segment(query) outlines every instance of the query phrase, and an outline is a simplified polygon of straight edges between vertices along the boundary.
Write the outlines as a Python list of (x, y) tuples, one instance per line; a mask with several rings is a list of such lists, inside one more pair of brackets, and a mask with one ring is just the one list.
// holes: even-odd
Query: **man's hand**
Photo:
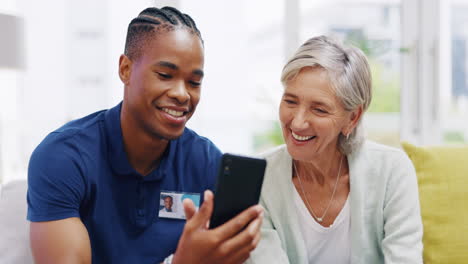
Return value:
[(220, 263), (225, 264), (233, 264), (242, 263), (248, 259), (252, 250), (256, 247), (260, 239), (260, 230), (263, 218), (263, 209), (258, 205), (250, 207), (226, 223), (214, 229), (208, 229), (209, 220), (213, 210), (213, 195), (211, 191), (205, 191), (204, 198), (204, 202), (199, 211), (195, 213), (195, 208), (191, 199), (185, 199), (183, 203), (187, 221), (173, 260), (172, 264), (216, 264)]

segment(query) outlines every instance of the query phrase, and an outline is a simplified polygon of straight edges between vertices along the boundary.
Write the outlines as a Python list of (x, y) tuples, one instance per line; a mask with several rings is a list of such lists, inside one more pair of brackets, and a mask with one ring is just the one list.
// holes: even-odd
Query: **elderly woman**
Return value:
[(285, 144), (266, 154), (268, 163), (261, 198), (265, 213), (261, 242), (247, 263), (283, 264), (324, 263), (370, 263), (422, 263), (422, 225), (419, 206), (417, 181), (412, 164), (403, 151), (364, 140), (361, 118), (371, 102), (371, 74), (366, 57), (358, 48), (344, 46), (324, 36), (311, 39), (304, 43), (284, 67), (281, 80), (285, 88), (279, 108), (279, 113)]

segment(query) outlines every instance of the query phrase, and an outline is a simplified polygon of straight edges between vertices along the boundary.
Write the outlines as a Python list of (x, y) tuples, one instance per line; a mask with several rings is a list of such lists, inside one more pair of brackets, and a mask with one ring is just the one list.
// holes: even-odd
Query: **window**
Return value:
[(323, 35), (330, 35), (338, 38), (363, 50), (367, 56), (371, 67), (373, 82), (373, 96), (371, 105), (364, 117), (364, 123), (368, 134), (368, 138), (385, 144), (398, 146), (400, 139), (399, 133), (400, 119), (400, 10), (400, 1), (379, 0), (367, 1), (355, 0), (313, 1), (301, 0), (301, 14), (300, 35), (301, 43), (312, 36)]
[(205, 77), (203, 83), (201, 100), (196, 113), (187, 125), (199, 133), (209, 138), (219, 146), (224, 152), (245, 153), (251, 153), (257, 152), (277, 143), (270, 140), (271, 129), (276, 127), (278, 116), (277, 108), (282, 91), (280, 76), (285, 57), (284, 50), (284, 1), (257, 0), (253, 1), (188, 1), (181, 1), (181, 8), (195, 19), (205, 41)]
[(449, 62), (447, 66), (451, 69), (450, 77), (446, 85), (441, 87), (442, 119), (441, 117), (443, 142), (448, 143), (459, 143), (468, 142), (468, 29), (468, 1), (464, 0), (452, 0), (449, 4), (447, 20), (440, 22), (449, 24), (448, 30), (449, 42), (447, 46), (449, 57)]

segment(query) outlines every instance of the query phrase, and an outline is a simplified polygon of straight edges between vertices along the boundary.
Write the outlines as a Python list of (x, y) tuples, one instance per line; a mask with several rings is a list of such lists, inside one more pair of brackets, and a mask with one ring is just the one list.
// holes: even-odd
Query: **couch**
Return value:
[(412, 161), (417, 173), (422, 217), (424, 229), (423, 239), (424, 249), (423, 257), (426, 264), (468, 264), (468, 146), (450, 146), (418, 147), (404, 142), (402, 146)]
[(29, 233), (29, 225), (26, 219), (26, 213), (27, 209), (26, 202), (26, 196), (27, 186), (26, 181), (15, 181), (9, 183), (4, 186), (0, 186), (0, 264), (26, 264), (33, 263), (31, 253), (29, 247), (29, 241), (28, 237)]
[[(468, 264), (468, 146), (462, 147), (418, 147), (404, 142), (402, 146), (414, 164), (418, 177), (419, 191), (424, 229), (424, 264)], [(27, 188), (26, 181), (15, 181), (4, 186), (0, 192), (0, 264), (27, 264), (32, 263), (32, 259), (28, 239), (29, 226), (26, 220), (26, 192)]]

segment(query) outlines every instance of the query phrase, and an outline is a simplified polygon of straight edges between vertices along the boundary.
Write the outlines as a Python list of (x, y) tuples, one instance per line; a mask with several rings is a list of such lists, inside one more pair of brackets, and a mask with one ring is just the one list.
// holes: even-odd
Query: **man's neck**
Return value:
[(124, 148), (131, 166), (139, 173), (144, 176), (148, 175), (152, 171), (158, 167), (163, 154), (168, 146), (169, 141), (166, 139), (156, 138), (143, 130), (136, 123), (127, 113), (125, 115), (122, 108), (121, 117), (121, 125)]

